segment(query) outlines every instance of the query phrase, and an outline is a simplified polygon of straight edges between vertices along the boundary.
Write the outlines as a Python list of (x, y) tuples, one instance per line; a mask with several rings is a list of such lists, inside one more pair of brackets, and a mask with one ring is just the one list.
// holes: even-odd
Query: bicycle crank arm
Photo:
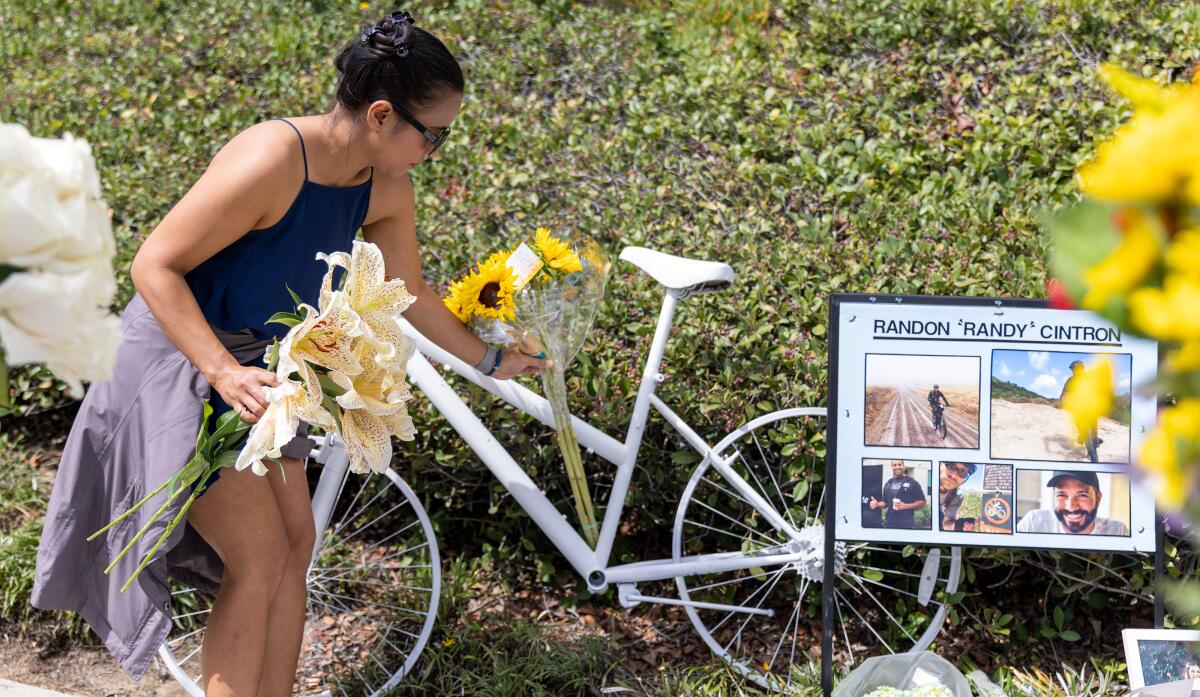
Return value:
[(642, 602), (669, 605), (690, 607), (720, 611), (734, 612), (771, 617), (775, 615), (774, 610), (732, 605), (685, 600), (656, 596), (646, 596), (636, 592), (636, 584), (618, 584), (618, 598), (621, 605), (627, 608), (632, 607)]

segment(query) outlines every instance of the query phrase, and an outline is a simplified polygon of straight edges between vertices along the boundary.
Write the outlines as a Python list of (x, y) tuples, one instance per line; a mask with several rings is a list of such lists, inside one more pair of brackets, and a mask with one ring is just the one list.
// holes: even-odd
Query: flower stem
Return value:
[(142, 560), (133, 573), (121, 587), (122, 592), (126, 591), (127, 589), (148, 564), (158, 550), (170, 536), (177, 525), (183, 519), (191, 505), (200, 493), (199, 491), (193, 491), (178, 513), (155, 544)]
[(89, 536), (86, 541), (91, 541), (130, 515), (169, 485), (171, 480), (168, 479), (156, 489), (141, 500), (123, 514)]
[(594, 549), (598, 540), (598, 534), (595, 513), (588, 486), (577, 439), (574, 433), (566, 397), (565, 379), (561, 367), (556, 367), (542, 372), (544, 391), (549, 399), (556, 426), (557, 438), (571, 486), (577, 513), (586, 540)]
[(10, 387), (8, 369), (5, 357), (4, 347), (0, 343), (0, 409), (11, 409), (12, 405), (9, 392)]
[[(106, 575), (111, 570), (128, 551), (149, 529), (169, 506), (171, 502), (181, 494), (186, 489), (182, 486), (172, 493), (168, 498), (156, 512), (152, 515), (150, 520), (146, 523), (105, 569)], [(155, 545), (154, 549), (161, 545), (167, 533), (164, 534)]]

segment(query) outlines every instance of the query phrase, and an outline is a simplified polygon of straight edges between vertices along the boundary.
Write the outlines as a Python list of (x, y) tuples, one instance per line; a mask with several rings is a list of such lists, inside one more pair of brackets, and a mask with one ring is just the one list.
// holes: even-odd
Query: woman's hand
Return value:
[(263, 386), (275, 387), (279, 384), (275, 374), (262, 368), (251, 366), (243, 366), (235, 364), (224, 369), (216, 375), (215, 379), (211, 384), (225, 402), (246, 422), (256, 423), (266, 409), (268, 402), (262, 390)]
[(552, 366), (552, 361), (527, 354), (510, 347), (503, 350), (501, 361), (495, 372), (490, 377), (499, 380), (509, 379), (521, 375), (532, 375), (541, 370)]

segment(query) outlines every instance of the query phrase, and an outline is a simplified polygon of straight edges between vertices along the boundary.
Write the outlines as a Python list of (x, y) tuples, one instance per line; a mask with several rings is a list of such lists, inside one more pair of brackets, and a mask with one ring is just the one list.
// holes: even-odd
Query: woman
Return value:
[[(460, 107), (464, 86), (459, 64), (437, 38), (414, 25), (408, 13), (393, 13), (346, 46), (335, 62), (341, 75), (334, 107), (328, 113), (260, 123), (237, 135), (217, 153), (206, 172), (146, 239), (132, 263), (131, 276), (138, 292), (123, 314), (124, 338), (113, 379), (91, 385), (65, 447), (39, 553), (33, 604), (46, 609), (71, 609), (84, 616), (136, 680), (169, 630), (167, 575), (217, 591), (201, 650), (202, 684), (208, 695), (291, 695), (305, 616), (305, 576), (314, 542), (314, 528), (302, 462), (313, 442), (300, 435), (285, 447), (279, 466), (264, 477), (230, 469), (210, 483), (166, 546), (171, 552), (151, 565), (125, 595), (116, 590), (133, 569), (123, 560), (108, 577), (101, 571), (143, 522), (132, 519), (91, 544), (81, 541), (169, 476), (191, 454), (202, 399), (211, 398), (216, 414), (233, 408), (246, 422), (256, 422), (267, 406), (262, 387), (278, 383), (261, 365), (267, 344), (287, 330), (264, 320), (293, 306), (288, 287), (315, 307), (325, 264), (315, 259), (316, 252), (350, 251), (357, 230), (382, 250), (388, 275), (402, 278), (417, 299), (405, 316), (427, 337), (494, 378), (504, 379), (545, 368), (549, 362), (510, 349), (498, 354), (465, 329), (422, 278), (414, 226), (414, 194), (408, 173), (442, 144)], [(147, 549), (135, 547), (126, 558), (135, 562)]]

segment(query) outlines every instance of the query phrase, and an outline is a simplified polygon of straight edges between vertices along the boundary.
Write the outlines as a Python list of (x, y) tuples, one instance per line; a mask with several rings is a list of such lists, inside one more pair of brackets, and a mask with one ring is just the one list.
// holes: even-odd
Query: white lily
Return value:
[(269, 403), (261, 418), (252, 427), (234, 466), (240, 471), (249, 466), (253, 468), (254, 473), (261, 476), (267, 473), (263, 459), (281, 457), (281, 448), (296, 436), (300, 419), (327, 430), (335, 430), (336, 423), (323, 404), (323, 397), (316, 374), (306, 362), (301, 361), (296, 370), (300, 375), (299, 381), (280, 375), (280, 384), (275, 387), (263, 387), (263, 393)]
[(336, 291), (330, 294), (328, 302), (323, 302), (320, 312), (306, 304), (300, 304), (300, 310), (306, 314), (304, 320), (290, 330), (279, 346), (278, 374), (287, 375), (297, 370), (303, 361), (348, 375), (356, 375), (363, 369), (352, 351), (352, 339), (362, 335), (363, 326), (359, 317), (348, 305), (346, 294)]
[(347, 392), (336, 398), (337, 403), (346, 410), (362, 409), (374, 416), (382, 416), (397, 413), (412, 396), (405, 379), (405, 367), (414, 350), (412, 343), (405, 337), (401, 337), (401, 349), (392, 351), (394, 359), (382, 362), (373, 347), (368, 347), (358, 356), (364, 370), (357, 375), (349, 376), (336, 372), (330, 372), (330, 378)]
[[(358, 315), (366, 326), (364, 333), (380, 344), (391, 344), (399, 348), (405, 340), (395, 317), (406, 310), (417, 299), (409, 293), (403, 280), (390, 278), (386, 275), (383, 255), (377, 246), (369, 242), (355, 241), (351, 255), (341, 252), (330, 254), (318, 253), (317, 259), (326, 261), (329, 266), (323, 282), (320, 301), (323, 308), (334, 291), (331, 287), (333, 270), (336, 266), (345, 269), (348, 275), (342, 292), (346, 294), (350, 308)], [(380, 356), (386, 361), (392, 358), (387, 351), (380, 350)]]

